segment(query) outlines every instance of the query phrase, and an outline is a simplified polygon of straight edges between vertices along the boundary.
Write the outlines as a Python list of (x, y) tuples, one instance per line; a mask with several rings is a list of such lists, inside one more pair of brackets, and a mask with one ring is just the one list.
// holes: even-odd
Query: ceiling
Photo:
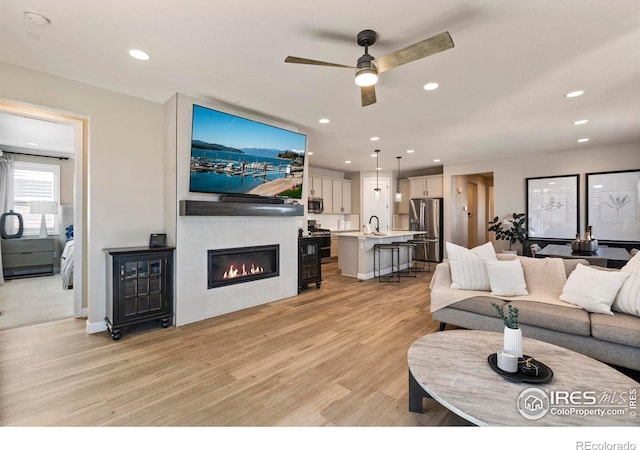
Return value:
[[(381, 169), (396, 170), (398, 156), (402, 156), (402, 170), (420, 170), (437, 165), (522, 154), (640, 141), (640, 3), (636, 0), (538, 0), (530, 3), (505, 0), (464, 1), (420, 0), (327, 0), (320, 2), (293, 0), (180, 0), (113, 0), (107, 1), (3, 0), (0, 4), (0, 43), (0, 60), (164, 104), (176, 92), (225, 104), (299, 127), (307, 135), (312, 167), (349, 172), (376, 168), (370, 154), (379, 147)], [(378, 57), (447, 30), (456, 47), (383, 73), (376, 87), (378, 103), (362, 108), (353, 72), (347, 69), (283, 63), (288, 55), (354, 66), (363, 49), (356, 44), (356, 34), (365, 28), (377, 31), (378, 39), (369, 52)], [(38, 12), (52, 21), (40, 27), (24, 19), (25, 10)], [(136, 61), (126, 53), (132, 48), (141, 48), (152, 56), (148, 62)], [(436, 91), (424, 91), (422, 85), (434, 81), (441, 85)], [(570, 100), (564, 94), (579, 89), (586, 93)], [(586, 125), (572, 125), (578, 119), (589, 119)], [(317, 122), (323, 116), (332, 120), (328, 125)], [(577, 143), (584, 136), (591, 141)]]

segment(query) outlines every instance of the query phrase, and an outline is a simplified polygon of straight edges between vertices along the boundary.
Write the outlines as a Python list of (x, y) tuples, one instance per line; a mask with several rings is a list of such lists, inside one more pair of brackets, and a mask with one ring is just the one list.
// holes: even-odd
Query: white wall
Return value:
[(495, 215), (502, 218), (514, 212), (526, 212), (526, 178), (562, 175), (580, 174), (580, 222), (584, 229), (585, 221), (585, 173), (640, 169), (640, 142), (616, 145), (600, 146), (594, 144), (569, 150), (528, 156), (516, 156), (509, 158), (486, 160), (457, 164), (445, 165), (443, 182), (444, 190), (445, 240), (451, 240), (455, 229), (456, 211), (451, 205), (455, 205), (455, 189), (452, 189), (452, 176), (485, 173), (494, 173), (494, 195)]
[(87, 216), (86, 241), (87, 258), (85, 275), (87, 297), (83, 301), (88, 310), (88, 328), (91, 332), (105, 329), (106, 257), (102, 249), (112, 247), (147, 245), (149, 234), (163, 231), (163, 145), (164, 129), (162, 105), (39, 72), (0, 62), (0, 98), (8, 102), (25, 103), (48, 110), (64, 111), (74, 116), (88, 118), (88, 151), (86, 157), (86, 212)]

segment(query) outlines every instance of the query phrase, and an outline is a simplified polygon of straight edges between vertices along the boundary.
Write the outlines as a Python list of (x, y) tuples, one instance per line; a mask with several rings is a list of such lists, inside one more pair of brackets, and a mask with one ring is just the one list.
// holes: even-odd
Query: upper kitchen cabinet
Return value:
[(332, 179), (332, 186), (333, 195), (332, 202), (332, 212), (335, 214), (351, 214), (351, 180)]
[(411, 198), (436, 197), (443, 197), (443, 179), (442, 175), (431, 175), (433, 176), (409, 177), (409, 189)]
[(309, 192), (309, 196), (312, 197), (322, 198), (323, 196), (323, 191), (322, 193), (323, 185), (323, 178), (321, 177), (313, 177), (313, 176), (309, 178), (311, 180)]
[(329, 178), (322, 178), (322, 196), (324, 207), (324, 212), (325, 214), (334, 212), (334, 208), (333, 196), (334, 198), (333, 189), (333, 180)]

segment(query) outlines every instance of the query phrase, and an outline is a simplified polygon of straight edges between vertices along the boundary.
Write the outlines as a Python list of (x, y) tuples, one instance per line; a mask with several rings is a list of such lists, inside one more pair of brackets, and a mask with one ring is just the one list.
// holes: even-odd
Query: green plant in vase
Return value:
[(503, 321), (505, 326), (504, 331), (504, 344), (503, 349), (508, 352), (513, 354), (521, 358), (523, 357), (522, 344), (522, 331), (519, 326), (519, 310), (511, 305), (507, 305), (508, 314), (505, 314), (504, 309), (494, 302), (492, 302), (492, 305), (496, 310)]
[(503, 308), (494, 302), (491, 302), (492, 305), (496, 310), (501, 319), (503, 320), (505, 327), (512, 329), (519, 329), (518, 318), (519, 310), (511, 305), (507, 305), (508, 313), (509, 314), (505, 315)]

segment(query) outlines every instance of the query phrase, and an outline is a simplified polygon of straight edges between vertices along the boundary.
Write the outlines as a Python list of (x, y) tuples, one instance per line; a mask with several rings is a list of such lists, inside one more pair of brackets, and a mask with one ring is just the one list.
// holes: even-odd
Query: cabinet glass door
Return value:
[(122, 257), (120, 263), (120, 288), (118, 306), (120, 320), (129, 320), (139, 316), (161, 310), (163, 305), (164, 285), (162, 276), (163, 270), (163, 259), (140, 255), (141, 256)]

